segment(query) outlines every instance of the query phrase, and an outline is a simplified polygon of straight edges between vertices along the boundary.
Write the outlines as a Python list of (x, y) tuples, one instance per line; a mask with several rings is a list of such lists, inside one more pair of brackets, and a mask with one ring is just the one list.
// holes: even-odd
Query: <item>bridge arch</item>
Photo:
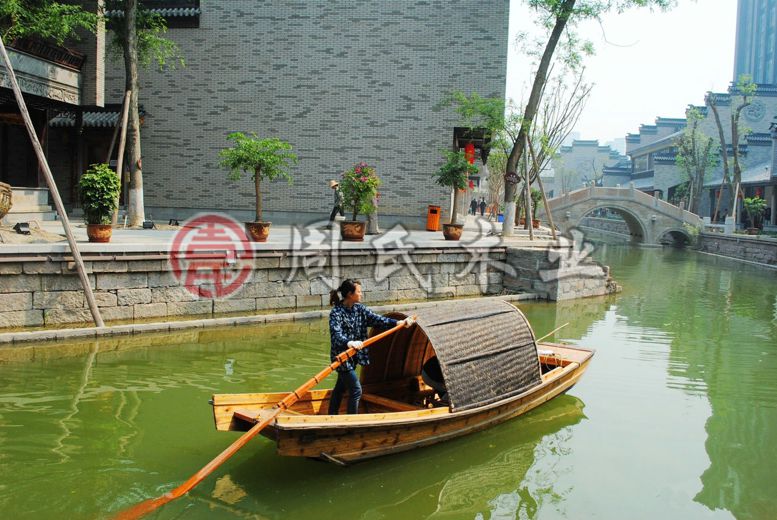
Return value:
[[(627, 188), (593, 187), (584, 188), (549, 200), (548, 204), (553, 215), (555, 224), (564, 232), (581, 224), (582, 219), (597, 209), (607, 208), (621, 215), (629, 229), (633, 242), (643, 243), (649, 245), (657, 245), (669, 239), (675, 242), (690, 242), (691, 237), (685, 225), (700, 228), (702, 224), (701, 217), (636, 189), (632, 186)], [(541, 207), (539, 214), (545, 213)]]
[(641, 243), (645, 242), (648, 232), (640, 218), (635, 212), (628, 208), (616, 203), (609, 203), (603, 202), (600, 204), (596, 205), (590, 209), (585, 214), (581, 214), (574, 225), (574, 227), (578, 227), (582, 225), (583, 220), (599, 209), (606, 209), (614, 212), (623, 218), (628, 228), (631, 237), (631, 241), (635, 243)]
[(692, 241), (692, 237), (685, 228), (681, 228), (670, 228), (663, 231), (661, 235), (656, 238), (659, 243), (669, 243), (677, 246), (690, 244)]

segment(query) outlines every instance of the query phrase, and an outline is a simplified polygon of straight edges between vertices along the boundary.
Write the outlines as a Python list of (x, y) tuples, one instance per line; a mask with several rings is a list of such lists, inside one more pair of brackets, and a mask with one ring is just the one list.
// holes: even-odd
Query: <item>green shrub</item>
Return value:
[(86, 173), (81, 176), (79, 183), (80, 200), (87, 224), (111, 224), (113, 212), (117, 209), (120, 190), (120, 182), (116, 173), (106, 164), (93, 164)]

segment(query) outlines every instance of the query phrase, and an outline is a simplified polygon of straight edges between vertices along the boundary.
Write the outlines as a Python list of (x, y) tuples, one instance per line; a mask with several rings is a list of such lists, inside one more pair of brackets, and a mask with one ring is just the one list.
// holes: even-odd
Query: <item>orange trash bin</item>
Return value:
[(440, 214), (441, 206), (429, 205), (427, 212), (427, 218), (426, 231), (438, 231), (439, 229)]

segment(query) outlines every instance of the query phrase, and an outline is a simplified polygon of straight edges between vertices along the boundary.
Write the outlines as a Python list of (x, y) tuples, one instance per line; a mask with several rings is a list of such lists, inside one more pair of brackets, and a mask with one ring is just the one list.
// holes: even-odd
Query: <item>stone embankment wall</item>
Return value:
[(589, 257), (579, 258), (573, 248), (552, 250), (542, 249), (509, 249), (506, 260), (515, 270), (515, 276), (507, 275), (503, 277), (504, 290), (512, 292), (532, 292), (540, 297), (555, 301), (606, 295), (620, 291), (620, 287), (611, 279), (609, 267), (593, 262)]
[[(209, 286), (187, 286), (185, 275), (177, 279), (164, 255), (94, 256), (85, 258), (89, 279), (95, 289), (96, 300), (105, 321), (131, 321), (188, 316), (205, 316), (285, 310), (328, 308), (330, 285), (347, 277), (362, 280), (366, 303), (409, 301), (497, 294), (503, 291), (502, 273), (497, 267), (471, 263), (472, 254), (431, 249), (380, 256), (373, 249), (345, 251), (334, 257), (327, 254), (293, 257), (281, 252), (251, 258), (251, 277), (227, 298), (208, 297)], [(91, 323), (92, 319), (72, 259), (63, 257), (12, 257), (7, 255), (0, 259), (0, 328), (55, 326), (72, 323)], [(506, 248), (489, 249), (488, 258), (498, 262), (505, 260)], [(239, 267), (222, 257), (219, 267), (227, 274)]]
[(700, 233), (697, 242), (697, 247), (699, 251), (777, 267), (777, 238), (741, 235), (726, 235), (719, 233)]

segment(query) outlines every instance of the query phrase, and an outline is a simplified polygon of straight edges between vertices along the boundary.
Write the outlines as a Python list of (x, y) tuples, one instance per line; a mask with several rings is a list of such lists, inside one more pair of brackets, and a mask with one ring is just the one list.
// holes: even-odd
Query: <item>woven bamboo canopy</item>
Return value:
[[(364, 368), (362, 379), (365, 384), (406, 380), (408, 377), (420, 375), (423, 364), (434, 355), (438, 357), (444, 378), (452, 411), (460, 411), (481, 406), (517, 395), (542, 382), (534, 333), (526, 318), (515, 306), (501, 300), (473, 300), (469, 301), (441, 302), (435, 306), (416, 310), (417, 326), (397, 333), (373, 345), (371, 352), (372, 363)], [(389, 315), (398, 319), (404, 318), (405, 314), (396, 313)]]

